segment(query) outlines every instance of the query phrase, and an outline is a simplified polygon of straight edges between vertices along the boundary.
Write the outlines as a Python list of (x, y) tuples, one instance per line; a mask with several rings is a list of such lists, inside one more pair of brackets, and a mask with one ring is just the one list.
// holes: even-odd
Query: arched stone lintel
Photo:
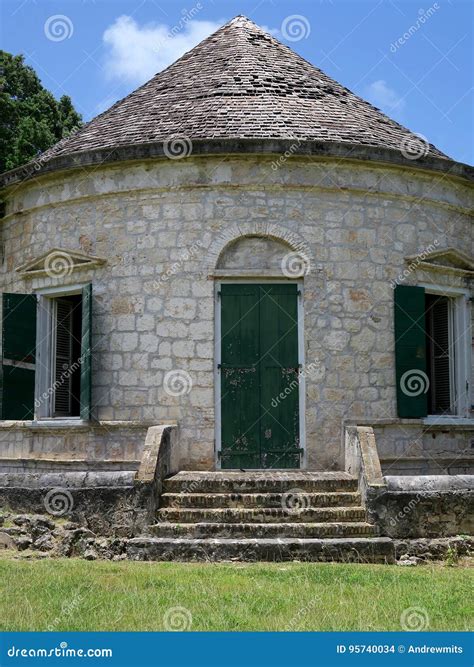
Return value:
[(312, 266), (314, 263), (314, 257), (309, 245), (302, 236), (282, 226), (276, 225), (272, 223), (262, 222), (251, 222), (247, 223), (235, 223), (226, 229), (211, 243), (208, 253), (208, 273), (211, 274), (216, 270), (221, 256), (229, 245), (237, 241), (246, 237), (257, 236), (264, 238), (269, 238), (288, 246), (291, 251), (298, 252), (308, 259)]

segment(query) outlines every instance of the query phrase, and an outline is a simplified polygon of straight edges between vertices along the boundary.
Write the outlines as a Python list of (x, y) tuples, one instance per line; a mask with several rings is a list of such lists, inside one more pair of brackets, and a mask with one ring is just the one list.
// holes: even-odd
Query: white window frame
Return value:
[(87, 423), (79, 416), (53, 417), (53, 396), (52, 385), (54, 361), (54, 323), (55, 299), (64, 296), (80, 295), (85, 285), (79, 284), (68, 286), (39, 289), (35, 290), (38, 299), (37, 326), (36, 336), (37, 346), (35, 385), (34, 421), (52, 422), (56, 425), (63, 424), (83, 424)]
[(429, 284), (421, 284), (420, 286), (425, 288), (425, 293), (429, 294), (450, 297), (450, 332), (451, 340), (454, 340), (454, 364), (450, 363), (450, 369), (452, 382), (451, 386), (453, 394), (452, 399), (453, 415), (429, 415), (423, 420), (428, 424), (459, 424), (461, 420), (472, 423), (473, 419), (469, 419), (471, 400), (471, 320), (471, 312), (470, 293), (469, 289), (449, 287)]
[[(237, 284), (241, 283), (262, 284), (286, 284), (291, 283), (296, 284), (300, 293), (297, 297), (298, 339), (298, 362), (302, 371), (299, 381), (299, 426), (300, 446), (302, 451), (299, 470), (305, 470), (307, 466), (306, 431), (306, 395), (305, 372), (304, 327), (304, 284), (303, 280), (266, 279), (264, 276), (252, 278), (223, 279), (215, 281), (214, 294), (215, 311), (214, 342), (214, 372), (215, 402), (215, 463), (217, 471), (221, 469), (221, 428), (222, 424), (221, 409), (221, 374), (220, 370), (222, 349), (221, 342), (221, 300), (219, 296), (222, 284)], [(272, 471), (267, 468), (262, 470), (266, 472)]]

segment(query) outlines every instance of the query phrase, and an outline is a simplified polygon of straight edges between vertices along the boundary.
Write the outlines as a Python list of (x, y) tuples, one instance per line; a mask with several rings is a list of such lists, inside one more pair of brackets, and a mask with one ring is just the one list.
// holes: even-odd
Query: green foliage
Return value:
[(459, 556), (457, 548), (455, 545), (453, 546), (450, 545), (447, 550), (445, 561), (445, 562), (448, 567), (452, 567), (459, 563)]
[(4, 51), (0, 52), (0, 172), (18, 167), (28, 162), (66, 136), (82, 124), (81, 117), (75, 110), (69, 97), (63, 95), (58, 102), (52, 94), (43, 87), (35, 71), (24, 63), (24, 56), (16, 56)]

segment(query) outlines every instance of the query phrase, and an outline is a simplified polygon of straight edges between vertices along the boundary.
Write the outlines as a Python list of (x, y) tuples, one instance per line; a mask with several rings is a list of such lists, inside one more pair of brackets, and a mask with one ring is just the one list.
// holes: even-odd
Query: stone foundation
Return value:
[(474, 476), (440, 476), (410, 477), (386, 477), (387, 487), (369, 494), (367, 501), (367, 508), (372, 519), (379, 527), (381, 534), (396, 538), (433, 538), (474, 534)]

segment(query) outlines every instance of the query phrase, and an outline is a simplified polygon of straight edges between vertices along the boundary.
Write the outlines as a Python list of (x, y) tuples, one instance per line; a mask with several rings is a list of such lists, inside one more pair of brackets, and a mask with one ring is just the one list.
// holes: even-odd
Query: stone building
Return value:
[(293, 485), (301, 488), (310, 473), (360, 476), (365, 489), (374, 475), (379, 486), (427, 480), (447, 489), (449, 477), (465, 485), (472, 470), (474, 435), (471, 308), (474, 260), (472, 168), (453, 160), (352, 93), (245, 18), (238, 16), (151, 80), (27, 166), (2, 175), (3, 219), (1, 225), (3, 316), (0, 469), (11, 485), (28, 485), (27, 475), (76, 473), (154, 475), (166, 431), (171, 451), (162, 475), (177, 471), (262, 470), (272, 479), (272, 470), (291, 470)]

